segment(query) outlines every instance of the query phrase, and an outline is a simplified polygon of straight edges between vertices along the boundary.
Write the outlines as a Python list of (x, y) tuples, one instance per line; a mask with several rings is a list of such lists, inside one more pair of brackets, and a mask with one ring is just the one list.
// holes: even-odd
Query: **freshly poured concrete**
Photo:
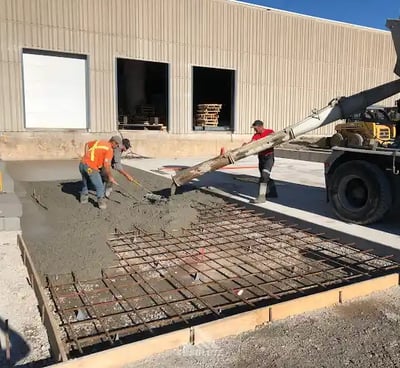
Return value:
[[(191, 223), (197, 221), (197, 212), (192, 206), (195, 202), (207, 203), (221, 200), (193, 189), (180, 195), (174, 201), (158, 204), (152, 204), (142, 199), (147, 191), (131, 183), (117, 173), (114, 174), (121, 187), (116, 187), (107, 203), (107, 210), (100, 210), (97, 206), (97, 201), (94, 192), (91, 193), (89, 203), (84, 205), (79, 203), (79, 193), (82, 187), (79, 178), (77, 162), (64, 162), (60, 165), (55, 162), (37, 162), (9, 164), (10, 170), (18, 180), (30, 180), (16, 183), (16, 190), (23, 205), (22, 230), (23, 236), (36, 267), (40, 275), (68, 273), (72, 271), (81, 279), (87, 279), (99, 277), (102, 268), (112, 265), (116, 258), (105, 242), (115, 230), (124, 232), (134, 230), (136, 227), (150, 233), (159, 233), (162, 229), (170, 232), (179, 231), (183, 227), (189, 227)], [(170, 184), (170, 180), (135, 169), (127, 168), (146, 188), (164, 195)], [(48, 173), (53, 181), (41, 181)], [(32, 197), (33, 192), (40, 201), (36, 202)]]
[[(158, 231), (162, 228), (172, 232), (195, 221), (196, 214), (191, 207), (192, 201), (209, 202), (211, 197), (193, 190), (177, 195), (171, 203), (163, 206), (133, 205), (137, 202), (132, 196), (140, 200), (146, 192), (123, 179), (119, 178), (122, 188), (116, 188), (106, 211), (100, 211), (96, 206), (92, 195), (92, 202), (85, 206), (80, 205), (78, 198), (80, 187), (77, 161), (29, 161), (27, 162), (9, 162), (7, 166), (10, 173), (15, 179), (30, 182), (17, 185), (16, 191), (22, 199), (24, 210), (22, 221), (23, 235), (31, 251), (34, 261), (42, 274), (74, 271), (83, 277), (96, 277), (101, 268), (112, 264), (114, 256), (105, 243), (107, 236), (116, 228), (121, 231), (129, 231), (135, 225), (151, 232)], [(258, 206), (260, 207), (339, 232), (342, 240), (351, 242), (354, 235), (361, 240), (355, 245), (367, 247), (372, 243), (385, 245), (390, 254), (390, 248), (400, 249), (400, 232), (397, 219), (388, 219), (378, 224), (368, 227), (344, 223), (335, 219), (325, 198), (323, 164), (294, 160), (277, 158), (272, 174), (277, 184), (279, 197)], [(211, 186), (245, 203), (256, 196), (258, 171), (256, 157), (251, 157), (213, 173), (206, 174), (193, 184), (203, 187)], [(128, 165), (142, 170), (132, 172), (144, 185), (155, 191), (166, 194), (171, 183), (171, 176), (179, 167), (191, 166), (207, 157), (195, 159), (140, 159), (124, 160)], [(43, 208), (30, 197), (34, 188), (47, 210)], [(143, 174), (143, 170), (157, 175)]]

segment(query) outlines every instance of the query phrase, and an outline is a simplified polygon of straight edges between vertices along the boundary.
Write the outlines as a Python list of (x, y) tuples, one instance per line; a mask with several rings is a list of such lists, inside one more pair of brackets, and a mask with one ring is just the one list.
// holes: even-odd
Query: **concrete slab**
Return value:
[(0, 216), (0, 231), (19, 231), (21, 228), (20, 222), (20, 218), (18, 217), (9, 217), (1, 218)]
[(79, 160), (34, 160), (30, 161), (6, 161), (6, 168), (13, 179), (17, 181), (48, 181), (59, 180), (80, 179), (80, 174), (78, 168)]
[(14, 191), (14, 183), (11, 177), (8, 173), (6, 169), (6, 165), (4, 161), (0, 161), (0, 192), (9, 193), (13, 193)]
[[(354, 236), (365, 240), (366, 245), (373, 243), (400, 250), (400, 228), (398, 224), (398, 219), (387, 219), (380, 223), (369, 226), (363, 226), (345, 223), (336, 219), (327, 202), (324, 187), (324, 170), (323, 163), (277, 158), (272, 173), (272, 178), (276, 181), (279, 198), (269, 200), (266, 204), (257, 205), (262, 208), (289, 216), (302, 221), (330, 229), (337, 233), (341, 233), (343, 238)], [(250, 157), (212, 173), (207, 174), (194, 181), (195, 186), (208, 187), (212, 186), (229, 196), (246, 203), (257, 195), (257, 184), (258, 170), (256, 157)], [(203, 161), (208, 157), (199, 157), (201, 158), (172, 159), (124, 160), (125, 164), (167, 177), (171, 177), (178, 168), (190, 166)]]
[(21, 217), (22, 213), (22, 206), (17, 196), (13, 193), (0, 193), (0, 218), (3, 217)]

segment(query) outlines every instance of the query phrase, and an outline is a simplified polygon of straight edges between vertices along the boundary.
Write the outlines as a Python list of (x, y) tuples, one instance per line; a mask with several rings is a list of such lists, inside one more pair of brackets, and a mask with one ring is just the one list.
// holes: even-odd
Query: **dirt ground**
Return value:
[[(120, 187), (115, 188), (108, 203), (107, 210), (98, 210), (94, 191), (91, 195), (89, 204), (81, 205), (79, 201), (80, 181), (24, 182), (17, 183), (17, 191), (23, 205), (22, 230), (24, 239), (28, 247), (36, 267), (41, 275), (68, 273), (72, 271), (81, 279), (89, 279), (99, 277), (102, 268), (112, 265), (115, 260), (115, 256), (106, 244), (106, 240), (115, 229), (124, 232), (133, 230), (134, 226), (151, 233), (158, 232), (162, 229), (172, 233), (197, 221), (197, 211), (191, 206), (198, 202), (205, 204), (222, 200), (195, 190), (181, 193), (166, 203), (151, 204), (143, 198), (147, 191), (126, 181), (123, 177), (115, 175)], [(128, 170), (147, 188), (159, 194), (167, 195), (171, 180), (128, 167)], [(34, 192), (39, 200), (39, 204), (31, 197)]]
[(8, 367), (5, 351), (6, 351), (6, 334), (5, 321), (8, 320), (9, 324), (9, 334), (11, 346), (11, 361), (12, 365), (28, 367), (33, 367), (33, 362), (40, 362), (42, 367), (50, 356), (49, 345), (45, 328), (40, 317), (35, 296), (33, 290), (29, 285), (27, 281), (28, 275), (27, 271), (21, 260), (21, 255), (17, 243), (17, 231), (12, 232), (0, 232), (0, 319), (0, 367)]
[(328, 368), (355, 367), (387, 368), (400, 366), (400, 341), (399, 337), (400, 317), (400, 288), (396, 287), (383, 292), (378, 293), (337, 306), (271, 323), (254, 331), (204, 345), (188, 346), (158, 355), (142, 362), (130, 365), (125, 368), (150, 368), (155, 367), (176, 368), (220, 368), (224, 367), (241, 368), (298, 368), (324, 367)]

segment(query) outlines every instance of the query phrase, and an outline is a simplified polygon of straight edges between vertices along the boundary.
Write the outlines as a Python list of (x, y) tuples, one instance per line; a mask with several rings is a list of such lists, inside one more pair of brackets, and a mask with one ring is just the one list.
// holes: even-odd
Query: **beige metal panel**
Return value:
[[(276, 130), (303, 117), (314, 107), (324, 106), (333, 96), (351, 93), (393, 79), (392, 69), (394, 54), (389, 34), (382, 32), (300, 16), (219, 0), (0, 0), (1, 37), (0, 59), (13, 64), (12, 68), (7, 67), (7, 75), (13, 67), (19, 75), (21, 47), (27, 47), (87, 54), (89, 58), (92, 130), (100, 131), (113, 129), (116, 115), (115, 97), (115, 58), (119, 57), (166, 62), (170, 63), (170, 132), (183, 133), (191, 131), (192, 65), (236, 69), (236, 133), (249, 133), (249, 121), (259, 118), (266, 119)], [(5, 115), (13, 115), (12, 126), (22, 128), (22, 117), (6, 106), (3, 110)], [(21, 79), (17, 76), (13, 84), (4, 93), (18, 95), (21, 91)]]
[(0, 92), (2, 97), (0, 99), (0, 109), (2, 118), (0, 128), (1, 131), (18, 131), (22, 129), (22, 126), (18, 126), (15, 122), (22, 122), (23, 109), (21, 107), (22, 102), (21, 89), (19, 88), (14, 88), (15, 86), (19, 87), (21, 83), (20, 74), (20, 65), (16, 63), (12, 63), (0, 61), (0, 73), (1, 87)]
[(8, 5), (9, 5), (6, 1), (2, 0), (0, 0), (0, 23), (3, 20), (7, 19), (8, 11)]

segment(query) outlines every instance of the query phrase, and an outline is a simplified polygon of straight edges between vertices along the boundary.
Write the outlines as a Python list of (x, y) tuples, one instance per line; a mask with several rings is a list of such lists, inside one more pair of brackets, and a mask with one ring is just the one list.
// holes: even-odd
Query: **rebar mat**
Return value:
[(325, 239), (322, 234), (317, 235), (286, 224), (235, 204), (226, 204), (211, 206), (197, 205), (201, 221), (177, 235), (164, 232), (157, 234), (148, 234), (138, 229), (128, 233), (114, 233), (108, 243), (119, 259), (118, 265), (103, 270), (101, 279), (86, 281), (78, 281), (73, 274), (49, 277), (47, 289), (58, 320), (62, 339), (70, 355), (78, 355), (104, 347), (155, 335), (167, 330), (195, 324), (282, 301), (379, 276), (397, 271), (400, 267), (388, 257), (379, 257), (370, 250), (362, 251), (336, 240)]

